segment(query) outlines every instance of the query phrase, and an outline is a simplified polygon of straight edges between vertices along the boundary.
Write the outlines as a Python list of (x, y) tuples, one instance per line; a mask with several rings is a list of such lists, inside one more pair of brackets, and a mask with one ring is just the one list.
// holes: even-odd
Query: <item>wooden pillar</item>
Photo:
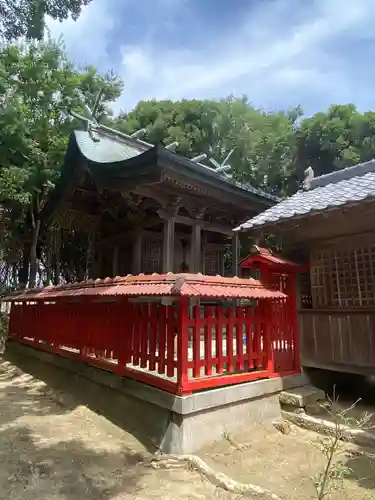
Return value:
[(175, 221), (173, 217), (166, 217), (164, 220), (163, 246), (163, 261), (162, 272), (165, 273), (170, 272), (174, 272), (174, 265), (175, 243)]
[(192, 225), (191, 244), (191, 273), (198, 273), (203, 272), (203, 267), (202, 244), (202, 227), (200, 224)]
[(117, 245), (115, 245), (113, 249), (113, 256), (112, 269), (112, 273), (113, 277), (114, 277), (118, 276), (119, 272), (119, 246)]
[(234, 276), (238, 276), (239, 270), (239, 233), (235, 231), (232, 237), (232, 275)]
[(138, 274), (142, 272), (141, 267), (142, 269), (142, 231), (140, 230), (136, 233), (133, 246), (132, 272), (132, 274)]

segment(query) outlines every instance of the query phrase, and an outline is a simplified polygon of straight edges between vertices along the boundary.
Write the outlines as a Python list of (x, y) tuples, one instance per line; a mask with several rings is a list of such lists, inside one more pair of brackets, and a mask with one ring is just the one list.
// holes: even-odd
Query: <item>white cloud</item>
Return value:
[(97, 65), (110, 59), (108, 51), (108, 45), (114, 25), (114, 19), (108, 12), (106, 0), (95, 0), (87, 6), (83, 8), (80, 16), (76, 22), (70, 18), (62, 23), (52, 19), (47, 20), (47, 28), (53, 38), (57, 39), (61, 36), (63, 37), (68, 53), (81, 64)]
[[(156, 98), (209, 97), (226, 95), (233, 92), (248, 94), (257, 105), (265, 106), (299, 104), (302, 98), (308, 101), (310, 97), (325, 104), (332, 101), (349, 100), (354, 103), (359, 84), (346, 59), (344, 67), (336, 62), (345, 58), (345, 54), (338, 52), (340, 47), (330, 50), (330, 44), (346, 38), (365, 39), (375, 36), (375, 2), (371, 0), (358, 0), (351, 2), (344, 0), (311, 0), (305, 4), (299, 0), (281, 0), (270, 2), (260, 0), (256, 10), (252, 9), (253, 2), (249, 2), (248, 16), (244, 15), (242, 24), (218, 34), (216, 39), (209, 38), (206, 44), (198, 49), (175, 49), (171, 38), (168, 48), (160, 48), (155, 37), (145, 33), (141, 40), (131, 40), (121, 46), (122, 61), (115, 68), (125, 82), (124, 93), (116, 107), (129, 109), (142, 99)], [(114, 9), (106, 8), (108, 0), (94, 0), (85, 10), (76, 24), (69, 22), (62, 26), (70, 54), (84, 54), (87, 60), (94, 64), (99, 60), (112, 66), (112, 59), (107, 50), (116, 13)], [(157, 0), (168, 2), (169, 14), (180, 5), (178, 0)], [(303, 8), (303, 17), (296, 20), (295, 11)], [(190, 8), (188, 2), (184, 0), (184, 9)], [(131, 23), (131, 7), (128, 12)], [(56, 34), (56, 27), (52, 23), (53, 30)]]

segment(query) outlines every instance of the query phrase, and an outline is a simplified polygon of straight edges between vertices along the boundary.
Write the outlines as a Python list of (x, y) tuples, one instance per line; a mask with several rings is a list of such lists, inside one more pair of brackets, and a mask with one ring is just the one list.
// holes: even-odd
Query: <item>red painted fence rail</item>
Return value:
[(296, 363), (294, 331), (288, 318), (287, 298), (279, 294), (275, 298), (257, 299), (245, 306), (230, 302), (211, 305), (192, 305), (189, 296), (170, 296), (168, 305), (163, 304), (160, 297), (157, 302), (154, 297), (131, 298), (120, 295), (103, 297), (94, 294), (73, 297), (57, 296), (35, 300), (28, 298), (13, 299), (11, 308), (9, 326), (9, 338), (55, 354), (66, 356), (132, 378), (175, 394), (185, 395), (194, 391), (299, 372), (299, 367)]

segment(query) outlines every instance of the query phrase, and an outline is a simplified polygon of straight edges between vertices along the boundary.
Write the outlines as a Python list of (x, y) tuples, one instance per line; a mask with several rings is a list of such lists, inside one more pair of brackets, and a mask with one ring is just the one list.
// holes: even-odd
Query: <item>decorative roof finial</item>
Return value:
[(143, 136), (147, 133), (147, 129), (143, 128), (138, 130), (137, 130), (130, 135), (132, 138), (136, 138), (137, 139)]
[(198, 163), (205, 160), (207, 158), (207, 154), (206, 153), (202, 153), (202, 154), (196, 156), (192, 158), (191, 157), (191, 161)]
[(232, 171), (231, 170), (232, 166), (227, 163), (232, 155), (235, 149), (234, 147), (227, 155), (221, 164), (218, 163), (215, 159), (211, 158), (209, 160), (216, 168), (216, 172), (224, 174), (226, 177), (231, 178), (232, 176), (231, 174), (226, 172)]
[(86, 104), (82, 105), (86, 116), (82, 116), (74, 111), (70, 111), (72, 116), (85, 122), (86, 129), (89, 134), (91, 139), (95, 142), (99, 142), (101, 140), (93, 135), (93, 129), (99, 126), (97, 119), (98, 112), (101, 102), (101, 98), (105, 89), (101, 88), (97, 95), (92, 109)]
[(303, 187), (305, 190), (309, 190), (311, 188), (311, 184), (314, 178), (314, 171), (312, 167), (310, 165), (304, 172), (304, 176)]
[(173, 141), (173, 142), (165, 146), (165, 149), (172, 151), (173, 151), (179, 146), (179, 142), (177, 141)]

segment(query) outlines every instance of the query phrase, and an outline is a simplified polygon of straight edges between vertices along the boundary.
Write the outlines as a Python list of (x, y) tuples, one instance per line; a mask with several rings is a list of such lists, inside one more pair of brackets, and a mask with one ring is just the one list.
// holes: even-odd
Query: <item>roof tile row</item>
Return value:
[(50, 300), (60, 297), (121, 296), (178, 296), (212, 298), (240, 298), (244, 299), (277, 298), (284, 298), (285, 294), (268, 288), (258, 281), (254, 279), (231, 278), (219, 276), (207, 276), (200, 274), (168, 274), (141, 275), (101, 279), (56, 286), (49, 286), (39, 289), (31, 289), (8, 296), (5, 300), (14, 302), (24, 300)]

